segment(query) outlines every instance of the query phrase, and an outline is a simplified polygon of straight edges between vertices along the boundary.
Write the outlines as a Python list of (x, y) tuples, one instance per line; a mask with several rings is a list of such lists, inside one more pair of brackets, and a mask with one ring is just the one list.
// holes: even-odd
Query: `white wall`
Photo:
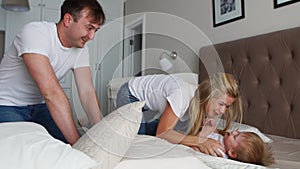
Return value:
[[(134, 13), (147, 12), (154, 12), (167, 13), (179, 17), (175, 23), (173, 19), (164, 19), (160, 16), (146, 21), (148, 32), (150, 32), (154, 29), (158, 30), (165, 35), (166, 32), (173, 33), (170, 37), (174, 37), (177, 33), (183, 42), (188, 42), (188, 49), (184, 47), (178, 47), (178, 43), (174, 43), (173, 47), (179, 49), (178, 53), (181, 57), (190, 67), (193, 72), (197, 72), (198, 66), (196, 63), (198, 59), (193, 56), (194, 51), (198, 52), (200, 48), (210, 42), (213, 43), (217, 43), (265, 33), (288, 28), (300, 26), (298, 16), (300, 16), (300, 2), (279, 8), (275, 9), (273, 7), (273, 0), (245, 0), (245, 18), (237, 21), (233, 22), (214, 28), (213, 25), (212, 4), (212, 0), (131, 0), (126, 1), (125, 15), (129, 15)], [(172, 42), (168, 43), (160, 40), (146, 40), (146, 47), (150, 48), (159, 46), (162, 49), (172, 51)], [(152, 58), (150, 59), (146, 59), (148, 66), (157, 66), (158, 58), (154, 59), (153, 58), (158, 57), (148, 52), (147, 58)], [(197, 27), (199, 31), (190, 31), (193, 26)], [(205, 41), (197, 39), (203, 37)], [(200, 35), (201, 30), (205, 35)], [(168, 27), (168, 23), (172, 25), (172, 27)], [(181, 19), (186, 21), (177, 21)], [(204, 38), (207, 36), (208, 40)]]

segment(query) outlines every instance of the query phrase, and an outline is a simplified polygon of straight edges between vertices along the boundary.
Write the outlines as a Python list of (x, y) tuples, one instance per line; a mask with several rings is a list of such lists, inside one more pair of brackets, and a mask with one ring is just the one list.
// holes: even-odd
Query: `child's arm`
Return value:
[(216, 125), (215, 120), (210, 118), (206, 118), (203, 122), (203, 126), (201, 130), (200, 132), (199, 130), (198, 136), (203, 138), (207, 138), (208, 135), (214, 132), (215, 132), (219, 133), (218, 132), (216, 128)]

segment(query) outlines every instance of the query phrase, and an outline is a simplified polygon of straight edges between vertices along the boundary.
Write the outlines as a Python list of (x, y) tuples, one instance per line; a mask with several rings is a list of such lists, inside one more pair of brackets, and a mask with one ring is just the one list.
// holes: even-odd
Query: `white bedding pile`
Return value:
[(3, 169), (88, 169), (98, 164), (98, 162), (92, 159), (88, 156), (82, 152), (72, 148), (69, 144), (66, 144), (54, 138), (48, 133), (44, 127), (35, 123), (27, 122), (12, 122), (8, 123), (0, 123), (0, 168)]
[(142, 117), (142, 107), (144, 106), (144, 102), (135, 102), (121, 107), (113, 112), (91, 128), (85, 135), (80, 138), (73, 148), (68, 144), (66, 144), (52, 137), (42, 125), (30, 122), (22, 122), (0, 123), (0, 168), (7, 169), (92, 169), (111, 169), (116, 165), (117, 165), (127, 151), (135, 137), (140, 125)]
[[(162, 139), (156, 137), (143, 135), (136, 135), (142, 116), (142, 108), (145, 102), (136, 102), (124, 106), (116, 110), (102, 120), (90, 130), (75, 144), (73, 149), (71, 146), (53, 138), (49, 134), (43, 127), (37, 124), (28, 122), (0, 123), (0, 160), (1, 168), (10, 169), (55, 169), (88, 169), (92, 168), (115, 169), (182, 169), (204, 169), (208, 168), (223, 169), (238, 169), (242, 168), (253, 169), (266, 169), (265, 167), (207, 155), (195, 151), (187, 146), (176, 144), (172, 144)], [(247, 125), (243, 125), (240, 129), (255, 132), (261, 136), (265, 142), (273, 142), (257, 129)], [(278, 142), (277, 138), (273, 136), (274, 144)], [(283, 147), (279, 151), (282, 152), (287, 149)], [(293, 156), (288, 156), (297, 158), (297, 155)], [(287, 164), (282, 162), (281, 165)]]
[(127, 151), (135, 137), (140, 125), (142, 118), (142, 108), (146, 102), (140, 101), (142, 102), (136, 102), (122, 106), (108, 115), (89, 130), (72, 146), (72, 147), (85, 153), (100, 163), (98, 166), (94, 166), (93, 169), (113, 169), (119, 162)]

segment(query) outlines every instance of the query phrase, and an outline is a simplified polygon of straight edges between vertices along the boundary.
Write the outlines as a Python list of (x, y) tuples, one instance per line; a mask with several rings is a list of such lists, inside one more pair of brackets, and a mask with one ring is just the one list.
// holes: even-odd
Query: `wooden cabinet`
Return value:
[(92, 48), (97, 50), (96, 55), (91, 55), (91, 60), (94, 60), (94, 80), (97, 93), (101, 106), (101, 110), (104, 116), (108, 114), (108, 107), (107, 86), (110, 80), (114, 78), (121, 77), (122, 75), (122, 63), (123, 41), (123, 23), (118, 21), (112, 21), (107, 23), (97, 34), (97, 38), (96, 38)]
[(32, 21), (40, 21), (42, 20), (47, 21), (58, 22), (58, 21), (60, 17), (60, 6), (63, 2), (63, 0), (29, 0), (30, 8), (30, 10), (26, 12), (18, 12), (6, 11), (6, 23), (5, 28), (6, 32), (5, 45), (5, 49), (7, 49), (12, 42), (16, 34), (22, 27), (25, 24)]
[(104, 115), (108, 115), (108, 106), (107, 87), (108, 83), (112, 78), (121, 77), (122, 75), (122, 66), (123, 44), (123, 4), (124, 4), (123, 0), (99, 0), (100, 3), (104, 11), (106, 18), (106, 22), (100, 29), (96, 34), (95, 39), (88, 44), (90, 49), (90, 57), (91, 69), (93, 73), (93, 78), (97, 94), (101, 107), (101, 111)]
[[(10, 46), (14, 39), (16, 34), (23, 26), (25, 24), (29, 22), (36, 21), (45, 21), (58, 22), (60, 18), (60, 7), (64, 0), (29, 0), (30, 8), (30, 10), (26, 12), (18, 12), (6, 11), (5, 37), (5, 51)], [(66, 77), (60, 81), (60, 82), (70, 101), (72, 101), (71, 90), (71, 82), (72, 76), (71, 72), (69, 73), (68, 73)]]
[[(4, 31), (5, 29), (5, 22), (6, 18), (5, 20), (6, 15), (6, 11), (2, 8), (0, 8), (0, 31)], [(1, 0), (0, 1), (1, 3)]]
[[(104, 116), (108, 114), (109, 106), (108, 95), (107, 91), (108, 83), (112, 78), (121, 77), (122, 75), (122, 68), (123, 42), (123, 4), (124, 4), (123, 0), (101, 0), (100, 3), (103, 8), (107, 20), (106, 22), (95, 35), (94, 40), (87, 43), (89, 48), (90, 58), (90, 63), (93, 79), (97, 94), (100, 105), (101, 111)], [(83, 126), (87, 126), (88, 120), (86, 115), (81, 105), (80, 101), (74, 81), (72, 83), (72, 89), (73, 105), (75, 110), (76, 116), (80, 122)]]
[[(6, 11), (5, 24), (5, 50), (10, 46), (13, 41), (17, 32), (27, 23), (34, 21), (46, 21), (53, 22), (57, 23), (60, 19), (60, 7), (62, 4), (64, 0), (29, 0), (30, 8), (30, 10), (26, 12), (16, 12)], [(66, 77), (61, 80), (60, 83), (66, 94), (69, 100), (69, 101), (72, 106), (73, 104), (72, 93), (72, 72), (69, 72), (66, 76)], [(74, 117), (76, 118), (76, 114), (74, 113)], [(74, 109), (73, 105), (71, 108)]]
[(109, 82), (112, 78), (121, 77), (122, 75), (122, 66), (123, 44), (123, 4), (124, 4), (123, 0), (100, 0), (101, 6), (102, 6), (106, 16), (107, 21), (100, 29), (97, 33), (93, 41), (89, 42), (90, 56), (91, 69), (92, 69), (95, 86), (103, 115), (108, 115), (108, 104), (107, 87)]

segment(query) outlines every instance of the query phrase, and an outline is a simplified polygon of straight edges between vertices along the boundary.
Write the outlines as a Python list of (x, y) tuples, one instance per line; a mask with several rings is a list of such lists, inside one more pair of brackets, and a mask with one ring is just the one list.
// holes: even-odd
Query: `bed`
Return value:
[[(200, 61), (199, 65), (198, 84), (209, 75), (208, 74), (221, 71), (233, 74), (238, 80), (242, 95), (244, 116), (243, 121), (244, 127), (259, 133), (269, 139), (264, 141), (271, 144), (275, 159), (275, 163), (268, 168), (295, 169), (300, 168), (300, 73), (300, 27), (296, 27), (278, 31), (221, 43), (202, 47), (199, 52)], [(265, 167), (216, 158), (213, 158), (191, 150), (187, 147), (180, 145), (171, 145), (156, 138), (150, 138), (146, 136), (138, 136), (127, 153), (127, 157), (123, 159), (121, 163), (130, 163), (131, 159), (133, 166), (137, 160), (142, 160), (146, 165), (148, 161), (156, 159), (158, 163), (162, 164), (164, 159), (176, 158), (178, 160), (182, 158), (195, 157), (201, 161), (200, 168), (205, 166), (209, 168), (263, 168)], [(173, 162), (173, 168), (180, 165), (179, 163)], [(144, 153), (140, 153), (142, 148)], [(188, 161), (193, 159), (185, 159)], [(186, 164), (182, 161), (181, 164)]]
[(232, 41), (204, 47), (200, 51), (199, 82), (205, 78), (212, 72), (221, 71), (232, 73), (239, 82), (239, 84), (243, 98), (243, 108), (244, 114), (243, 123), (254, 126), (264, 133), (273, 140), (272, 146), (276, 162), (275, 167), (286, 168), (300, 168), (300, 101), (300, 27), (287, 29)]
[[(26, 122), (0, 123), (0, 160), (1, 168), (12, 169), (20, 168), (25, 169), (103, 169), (177, 169), (181, 168), (190, 169), (208, 168), (225, 169), (237, 169), (241, 168), (254, 169), (279, 168), (284, 169), (293, 169), (300, 168), (300, 122), (300, 105), (297, 104), (300, 98), (300, 76), (298, 75), (300, 62), (300, 28), (289, 29), (223, 43), (203, 47), (200, 51), (199, 74), (178, 74), (177, 77), (196, 85), (204, 79), (210, 73), (220, 71), (231, 73), (236, 77), (239, 82), (242, 94), (244, 115), (243, 123), (240, 129), (257, 133), (267, 143), (272, 144), (276, 164), (267, 167), (206, 155), (183, 145), (172, 144), (164, 140), (152, 136), (136, 135), (142, 118), (141, 110), (145, 102), (137, 102), (115, 109), (115, 95), (118, 89), (129, 78), (117, 80), (116, 86), (112, 85), (108, 87), (115, 90), (109, 92), (111, 101), (112, 112), (86, 132), (75, 145), (70, 146), (52, 138), (43, 127), (36, 124)], [(236, 122), (231, 128), (235, 128)]]

